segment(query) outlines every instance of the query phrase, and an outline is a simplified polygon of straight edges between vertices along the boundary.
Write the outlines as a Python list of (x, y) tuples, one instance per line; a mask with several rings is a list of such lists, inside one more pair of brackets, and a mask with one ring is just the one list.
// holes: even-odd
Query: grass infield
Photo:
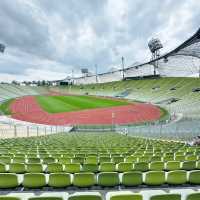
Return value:
[(37, 102), (38, 102), (42, 109), (49, 113), (57, 113), (75, 111), (89, 109), (101, 108), (117, 106), (128, 105), (129, 103), (125, 101), (120, 100), (116, 100), (105, 98), (98, 97), (92, 96), (36, 96)]

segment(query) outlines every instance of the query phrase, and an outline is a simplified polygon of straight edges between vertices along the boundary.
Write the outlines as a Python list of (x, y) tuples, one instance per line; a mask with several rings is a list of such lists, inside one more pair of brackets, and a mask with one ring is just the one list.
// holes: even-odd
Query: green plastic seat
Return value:
[(49, 164), (57, 162), (56, 161), (56, 159), (52, 157), (46, 157), (42, 159), (44, 165), (45, 164)]
[(151, 162), (160, 161), (162, 160), (161, 156), (152, 156), (151, 158)]
[(73, 158), (72, 159), (72, 163), (78, 163), (83, 164), (85, 159), (84, 157), (75, 157)]
[(71, 158), (68, 158), (62, 157), (58, 159), (58, 163), (65, 164), (67, 164), (71, 163)]
[(13, 163), (25, 163), (25, 157), (14, 157), (13, 159)]
[(142, 172), (132, 171), (134, 172), (127, 172), (123, 173), (122, 177), (122, 181), (121, 184), (125, 186), (136, 186), (141, 185), (143, 181), (142, 178)]
[(18, 197), (4, 196), (0, 196), (0, 200), (20, 200), (22, 199)]
[(138, 163), (134, 163), (134, 170), (136, 171), (140, 171), (144, 172), (149, 170), (149, 163), (147, 162), (136, 162)]
[(90, 187), (95, 185), (96, 183), (96, 178), (94, 173), (87, 172), (89, 173), (76, 173), (74, 174), (73, 185), (79, 187)]
[(179, 194), (163, 194), (159, 195), (155, 195), (151, 197), (150, 196), (150, 200), (181, 200), (181, 195)]
[(199, 200), (200, 198), (200, 193), (199, 192), (197, 193), (192, 193), (188, 195), (187, 194), (186, 200)]
[(25, 164), (19, 163), (11, 163), (9, 166), (9, 172), (14, 173), (24, 173), (26, 171), (25, 166)]
[(88, 163), (84, 163), (86, 164), (83, 164), (82, 169), (83, 172), (98, 172), (98, 168), (99, 168), (97, 164)]
[(88, 191), (87, 193), (83, 194), (85, 193), (80, 193), (82, 194), (78, 193), (76, 195), (76, 193), (68, 197), (68, 200), (103, 200), (103, 199), (100, 194), (98, 194), (95, 192), (96, 193), (92, 192), (91, 194), (88, 194)]
[(123, 172), (132, 171), (133, 169), (133, 164), (130, 162), (121, 162), (123, 163), (119, 163), (117, 166), (117, 168), (119, 172)]
[(196, 155), (189, 155), (187, 156), (186, 156), (185, 160), (188, 161), (197, 161), (199, 157)]
[(81, 172), (81, 165), (78, 163), (72, 163), (70, 164), (66, 164), (65, 167), (65, 171), (69, 173), (76, 173)]
[(111, 162), (111, 158), (108, 156), (100, 156), (99, 159), (99, 163), (110, 162)]
[(50, 187), (59, 188), (63, 188), (71, 185), (71, 178), (69, 173), (53, 173), (49, 175), (49, 179), (48, 184)]
[(63, 172), (63, 168), (62, 164), (56, 163), (50, 163), (52, 164), (48, 164), (47, 167), (47, 172), (50, 173)]
[(112, 200), (143, 200), (143, 196), (140, 194), (136, 194), (128, 192), (116, 192), (116, 194), (112, 194), (109, 199), (108, 197), (107, 199)]
[(11, 188), (15, 188), (19, 186), (18, 179), (16, 174), (8, 173), (10, 174), (4, 173), (0, 173), (0, 188), (3, 189)]
[(40, 173), (28, 173), (24, 175), (23, 186), (26, 188), (41, 188), (45, 186), (46, 186), (46, 179), (44, 174)]
[(152, 171), (160, 171), (164, 170), (164, 162), (160, 161), (153, 161), (155, 162), (151, 162), (150, 165), (149, 169)]
[(167, 182), (168, 184), (177, 185), (185, 184), (187, 181), (187, 175), (186, 171), (182, 170), (174, 170), (176, 171), (172, 171), (168, 172), (167, 178)]
[(6, 170), (6, 165), (2, 163), (0, 163), (0, 173), (4, 173), (8, 170)]
[(103, 186), (109, 187), (111, 186), (115, 186), (119, 185), (120, 181), (119, 182), (119, 177), (117, 172), (102, 172), (98, 174), (98, 185)]
[(63, 198), (61, 197), (47, 196), (41, 196), (43, 197), (39, 196), (41, 197), (32, 197), (27, 199), (30, 200), (63, 200)]
[(125, 162), (133, 162), (131, 163), (136, 162), (137, 162), (138, 158), (134, 156), (128, 156), (125, 158)]
[(174, 161), (174, 156), (170, 155), (166, 156), (164, 156), (163, 159), (164, 162), (170, 161)]
[(42, 164), (33, 163), (31, 164), (26, 164), (26, 172), (33, 173), (39, 173), (43, 172), (43, 168)]
[(28, 163), (35, 164), (40, 163), (41, 163), (41, 162), (40, 158), (35, 157), (32, 157), (28, 158), (27, 164)]
[(11, 163), (11, 157), (7, 156), (0, 156), (0, 163), (9, 164)]
[(181, 169), (186, 170), (192, 170), (196, 169), (196, 161), (184, 161), (182, 164), (182, 165)]
[(166, 164), (166, 170), (169, 171), (177, 170), (181, 169), (181, 163), (178, 161), (168, 161)]
[(112, 162), (104, 162), (106, 163), (101, 163), (99, 167), (99, 171), (104, 172), (112, 172), (116, 171), (116, 165)]
[(85, 163), (94, 164), (98, 164), (98, 157), (96, 156), (88, 156), (87, 158), (86, 156)]
[(112, 157), (111, 161), (115, 163), (116, 164), (122, 162), (124, 162), (124, 157), (120, 156), (115, 156), (113, 157)]
[(163, 171), (149, 171), (151, 172), (147, 172), (145, 176), (145, 180), (144, 183), (148, 185), (161, 185), (165, 183), (165, 172)]
[(195, 184), (199, 185), (200, 183), (200, 170), (196, 170), (194, 171), (190, 171), (189, 176), (189, 183), (191, 184)]
[(175, 161), (185, 161), (185, 156), (183, 155), (177, 155), (179, 156), (175, 156)]

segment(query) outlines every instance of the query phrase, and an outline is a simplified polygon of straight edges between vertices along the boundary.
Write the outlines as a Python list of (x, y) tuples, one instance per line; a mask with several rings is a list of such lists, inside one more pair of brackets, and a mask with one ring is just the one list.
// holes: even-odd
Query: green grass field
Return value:
[(0, 112), (4, 114), (5, 115), (10, 115), (11, 114), (10, 107), (11, 102), (12, 104), (13, 99), (9, 99), (11, 100), (8, 100), (4, 102), (1, 104), (0, 105)]
[(115, 100), (104, 98), (100, 98), (92, 96), (36, 96), (37, 100), (40, 105), (46, 112), (51, 113), (57, 113), (75, 111), (87, 109), (90, 109), (108, 107), (117, 106), (128, 105), (129, 103), (125, 101)]

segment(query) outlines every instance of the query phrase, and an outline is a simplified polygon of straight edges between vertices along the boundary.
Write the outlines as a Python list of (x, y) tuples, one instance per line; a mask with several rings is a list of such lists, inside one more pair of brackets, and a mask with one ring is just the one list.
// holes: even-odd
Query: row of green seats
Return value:
[(177, 193), (166, 193), (156, 194), (150, 195), (146, 198), (145, 194), (141, 193), (136, 193), (129, 191), (122, 191), (120, 192), (107, 192), (105, 196), (105, 198), (98, 192), (76, 192), (70, 195), (67, 193), (60, 195), (59, 194), (53, 195), (50, 193), (46, 193), (48, 194), (38, 196), (34, 195), (25, 195), (25, 198), (22, 193), (22, 195), (18, 195), (19, 197), (16, 196), (11, 194), (12, 195), (6, 196), (0, 196), (0, 200), (105, 200), (155, 200), (199, 200), (200, 198), (200, 193), (198, 192), (194, 192), (188, 193), (185, 198), (184, 195)]
[(180, 161), (171, 161), (167, 162), (157, 161), (155, 162), (137, 162), (139, 163), (124, 162), (117, 164), (116, 164), (112, 162), (106, 162), (99, 164), (101, 165), (96, 164), (86, 163), (82, 165), (78, 163), (71, 163), (67, 164), (57, 163), (51, 163), (46, 165), (38, 163), (30, 163), (26, 164), (22, 163), (12, 163), (8, 165), (1, 163), (0, 164), (0, 173), (6, 173), (4, 172), (15, 173), (38, 172), (50, 173), (63, 172), (73, 173), (82, 172), (95, 172), (93, 173), (102, 172), (114, 172), (139, 171), (143, 172), (148, 171), (156, 171), (154, 170), (162, 171), (185, 170), (189, 170), (187, 171), (198, 169), (200, 169), (200, 162), (192, 161), (178, 162)]
[(127, 156), (98, 156), (100, 157), (96, 156), (83, 157), (79, 156), (71, 157), (67, 155), (68, 156), (49, 156), (41, 158), (36, 155), (35, 156), (31, 155), (32, 156), (26, 158), (22, 156), (16, 156), (14, 157), (2, 155), (0, 157), (0, 162), (8, 164), (12, 162), (31, 163), (43, 163), (45, 164), (55, 162), (60, 162), (64, 161), (70, 163), (93, 163), (95, 164), (105, 162), (112, 162), (116, 163), (125, 162), (139, 162), (160, 161), (197, 161), (199, 160), (199, 156), (195, 155), (181, 156), (157, 156), (143, 156), (137, 157), (133, 155)]
[(82, 187), (90, 187), (98, 185), (104, 187), (113, 187), (121, 185), (124, 186), (138, 186), (143, 184), (148, 185), (154, 186), (154, 185), (158, 186), (166, 184), (173, 185), (182, 185), (186, 183), (200, 185), (200, 170), (192, 171), (187, 174), (187, 172), (183, 170), (177, 170), (166, 173), (168, 172), (158, 171), (151, 171), (146, 173), (138, 172), (127, 172), (120, 174), (116, 172), (102, 172), (96, 175), (96, 174), (90, 172), (70, 174), (68, 173), (53, 173), (48, 176), (42, 173), (28, 173), (23, 175), (23, 181), (19, 182), (18, 178), (20, 178), (15, 174), (9, 173), (11, 174), (1, 173), (0, 176), (0, 188), (4, 189), (7, 188), (14, 188), (22, 186), (26, 188), (41, 188), (47, 186), (57, 188), (62, 188), (71, 186)]
[(34, 157), (25, 158), (23, 157), (14, 157), (12, 158), (8, 156), (0, 156), (0, 163), (6, 163), (4, 164), (15, 163), (41, 163), (45, 164), (58, 162), (61, 163), (79, 163), (84, 164), (82, 163), (98, 164), (104, 162), (113, 162), (116, 164), (122, 162), (143, 162), (164, 161), (162, 162), (171, 161), (198, 161), (200, 157), (193, 155), (189, 155), (191, 156), (178, 156), (174, 158), (170, 156), (163, 157), (159, 156), (150, 157), (142, 156), (143, 157), (127, 156), (126, 157), (120, 156), (108, 157), (104, 156), (97, 158), (99, 157), (93, 157), (95, 156), (85, 158), (83, 157), (73, 157), (75, 158), (67, 157), (45, 157), (41, 159), (42, 158)]

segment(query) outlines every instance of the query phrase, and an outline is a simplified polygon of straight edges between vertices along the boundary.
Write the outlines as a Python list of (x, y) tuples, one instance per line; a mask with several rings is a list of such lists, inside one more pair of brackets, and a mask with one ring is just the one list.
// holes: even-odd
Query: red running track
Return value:
[(37, 102), (36, 98), (33, 96), (26, 96), (16, 99), (10, 106), (12, 114), (12, 118), (13, 118), (34, 123), (53, 125), (74, 125), (99, 124), (106, 125), (114, 123), (115, 124), (130, 124), (139, 123), (156, 120), (160, 118), (160, 109), (155, 106), (151, 104), (140, 103), (136, 103), (128, 105), (105, 108), (100, 108), (87, 110), (68, 112), (51, 114), (43, 110)]

